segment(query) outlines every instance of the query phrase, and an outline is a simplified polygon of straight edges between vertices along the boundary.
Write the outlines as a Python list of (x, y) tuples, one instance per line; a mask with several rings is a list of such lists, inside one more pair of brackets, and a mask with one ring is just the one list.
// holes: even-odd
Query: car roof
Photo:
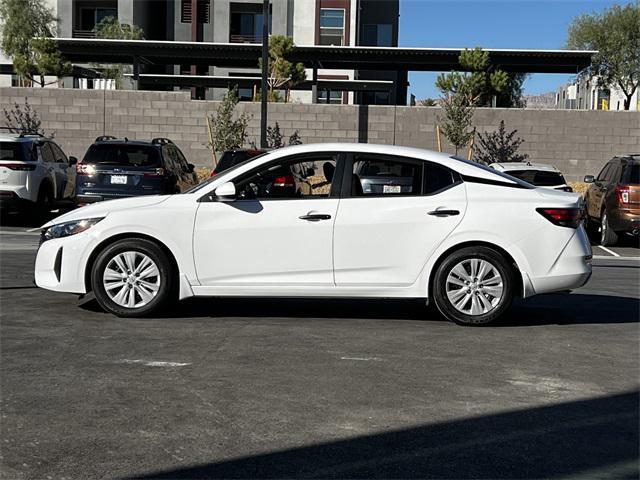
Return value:
[(559, 172), (560, 170), (553, 165), (527, 162), (498, 162), (490, 164), (490, 167), (494, 168), (497, 170), (505, 172), (517, 170), (531, 170), (542, 171)]
[(11, 142), (29, 142), (35, 140), (41, 140), (52, 141), (52, 138), (42, 136), (38, 135), (22, 135), (15, 133), (0, 133), (0, 141)]
[[(483, 165), (457, 158), (448, 153), (443, 153), (419, 148), (362, 143), (319, 143), (290, 146), (274, 150), (240, 166), (233, 172), (240, 174), (262, 164), (271, 162), (279, 158), (293, 155), (350, 152), (355, 153), (389, 155), (439, 163), (461, 174), (485, 179), (517, 184), (520, 183), (515, 179), (511, 179), (501, 175), (499, 171), (493, 170)], [(221, 174), (219, 178), (224, 178), (226, 171)]]

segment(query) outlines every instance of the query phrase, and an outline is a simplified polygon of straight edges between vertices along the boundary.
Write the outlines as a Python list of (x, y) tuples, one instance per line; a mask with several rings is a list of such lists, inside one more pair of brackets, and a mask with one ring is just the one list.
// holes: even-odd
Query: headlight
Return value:
[(94, 218), (78, 220), (57, 224), (50, 227), (43, 231), (41, 237), (41, 243), (48, 240), (58, 238), (66, 237), (80, 233), (88, 229), (102, 220), (104, 217)]

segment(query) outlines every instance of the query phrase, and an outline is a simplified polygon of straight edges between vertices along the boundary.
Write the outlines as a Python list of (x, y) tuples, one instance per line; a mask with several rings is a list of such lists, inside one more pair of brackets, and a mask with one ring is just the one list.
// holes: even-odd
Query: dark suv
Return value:
[(592, 175), (585, 176), (584, 181), (591, 184), (585, 196), (587, 227), (593, 230), (597, 223), (600, 227), (600, 244), (604, 246), (616, 244), (619, 234), (626, 233), (636, 236), (640, 233), (640, 154), (615, 157), (608, 162), (595, 179)]
[(210, 176), (213, 177), (234, 166), (247, 160), (263, 155), (269, 151), (261, 149), (232, 149), (224, 152), (214, 170), (212, 171)]
[(155, 138), (150, 141), (131, 141), (126, 138), (120, 140), (110, 136), (100, 136), (89, 148), (81, 162), (76, 165), (76, 200), (79, 205), (104, 200), (141, 195), (181, 193), (198, 183), (193, 164), (188, 163), (181, 151), (171, 140), (164, 138)]

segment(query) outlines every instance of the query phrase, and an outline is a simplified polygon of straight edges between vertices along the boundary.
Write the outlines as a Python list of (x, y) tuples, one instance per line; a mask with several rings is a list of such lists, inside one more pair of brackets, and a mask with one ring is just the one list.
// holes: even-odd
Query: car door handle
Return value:
[(310, 213), (299, 217), (300, 220), (315, 221), (327, 220), (331, 219), (331, 215), (325, 214), (316, 214)]
[(429, 215), (440, 217), (443, 217), (459, 215), (460, 211), (459, 210), (443, 209), (438, 209), (428, 212), (428, 216)]

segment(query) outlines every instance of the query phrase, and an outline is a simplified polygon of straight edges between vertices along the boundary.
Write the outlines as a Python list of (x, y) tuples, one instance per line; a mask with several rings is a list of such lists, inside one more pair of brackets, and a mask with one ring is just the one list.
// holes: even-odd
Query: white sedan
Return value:
[[(475, 163), (426, 150), (366, 144), (325, 144), (288, 147), (242, 163), (182, 194), (131, 198), (98, 203), (72, 211), (44, 225), (35, 267), (36, 285), (54, 291), (84, 294), (92, 291), (102, 308), (119, 316), (134, 317), (156, 313), (172, 300), (198, 296), (425, 298), (433, 302), (445, 317), (460, 324), (487, 324), (505, 313), (513, 298), (576, 288), (585, 284), (591, 275), (591, 249), (581, 222), (582, 214), (578, 195), (540, 188)], [(368, 189), (357, 172), (367, 171)]]

